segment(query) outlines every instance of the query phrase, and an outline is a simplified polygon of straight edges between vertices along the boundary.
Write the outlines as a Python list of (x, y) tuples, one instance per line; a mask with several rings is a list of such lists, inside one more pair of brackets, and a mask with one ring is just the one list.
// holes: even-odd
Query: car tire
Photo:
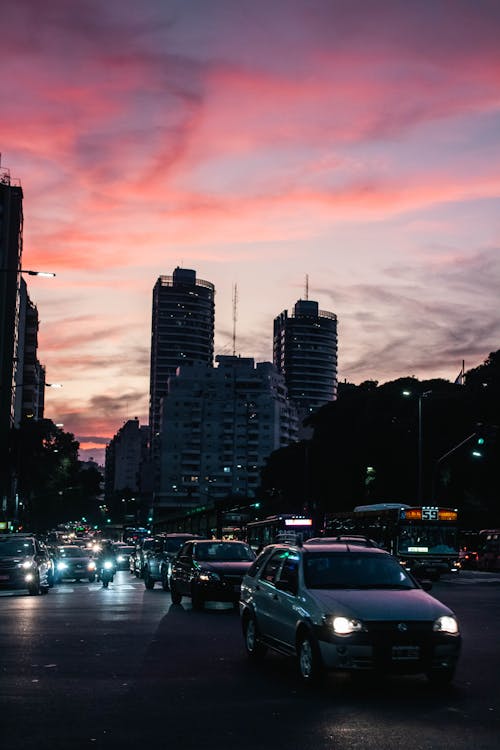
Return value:
[(40, 582), (38, 577), (35, 582), (31, 585), (28, 588), (29, 594), (32, 596), (36, 596), (40, 594), (41, 593)]
[(444, 686), (449, 685), (452, 681), (454, 677), (455, 673), (455, 668), (453, 667), (451, 668), (446, 668), (431, 670), (426, 674), (428, 680), (432, 685), (439, 686)]
[(310, 633), (305, 632), (299, 635), (297, 646), (297, 663), (299, 676), (303, 683), (308, 684), (319, 684), (324, 676), (324, 669), (318, 645)]
[(193, 586), (191, 594), (192, 604), (192, 609), (198, 611), (203, 610), (204, 606), (204, 601), (203, 597), (199, 591), (198, 591), (196, 586)]
[(90, 577), (89, 575), (88, 581), (91, 583), (95, 582), (95, 575), (91, 575)]
[(254, 615), (248, 615), (245, 619), (243, 625), (243, 629), (246, 653), (249, 658), (256, 661), (261, 660), (265, 655), (267, 651), (267, 647), (260, 641), (259, 633), (256, 619)]
[(182, 600), (182, 595), (178, 591), (174, 583), (172, 582), (171, 581), (170, 589), (171, 599), (173, 604), (176, 605), (180, 604)]
[(169, 588), (168, 578), (166, 574), (164, 573), (162, 573), (162, 589), (165, 591), (169, 591), (170, 587)]
[(44, 586), (40, 587), (40, 591), (41, 595), (47, 595), (49, 592), (49, 585)]
[(146, 569), (143, 576), (145, 587), (148, 590), (153, 590), (154, 588), (155, 582), (151, 577), (148, 570)]

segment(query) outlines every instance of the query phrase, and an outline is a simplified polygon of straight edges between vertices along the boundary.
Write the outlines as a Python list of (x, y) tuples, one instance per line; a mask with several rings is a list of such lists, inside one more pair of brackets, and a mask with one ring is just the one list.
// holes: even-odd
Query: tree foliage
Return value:
[[(352, 509), (355, 505), (372, 502), (401, 502), (417, 505), (419, 494), (419, 448), (421, 456), (422, 499), (424, 504), (436, 503), (460, 508), (464, 525), (500, 523), (498, 468), (500, 464), (500, 445), (496, 426), (500, 425), (500, 351), (491, 353), (483, 365), (466, 373), (465, 384), (461, 385), (442, 379), (420, 381), (409, 376), (380, 385), (375, 381), (366, 381), (358, 386), (347, 384), (340, 385), (337, 400), (324, 406), (308, 419), (313, 431), (312, 439), (277, 451), (271, 455), (262, 473), (262, 492), (266, 512), (309, 512), (315, 514)], [(486, 443), (479, 458), (473, 456), (472, 449), (479, 434), (488, 429)]]

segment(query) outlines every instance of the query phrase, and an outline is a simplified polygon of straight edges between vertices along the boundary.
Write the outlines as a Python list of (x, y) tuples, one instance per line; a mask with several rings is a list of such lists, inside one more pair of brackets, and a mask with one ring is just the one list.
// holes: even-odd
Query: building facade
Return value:
[(284, 379), (270, 362), (255, 364), (253, 359), (234, 356), (218, 356), (216, 368), (200, 363), (179, 367), (175, 375), (169, 378), (168, 393), (162, 401), (161, 464), (161, 487), (155, 498), (155, 518), (159, 520), (170, 511), (201, 504), (209, 506), (230, 497), (246, 499), (253, 497), (260, 483), (260, 471), (267, 457), (275, 450), (285, 446), (297, 438), (297, 418), (295, 408), (289, 401)]
[(200, 362), (212, 366), (214, 353), (215, 288), (210, 282), (198, 279), (194, 270), (176, 267), (172, 276), (160, 276), (153, 288), (150, 382), (149, 425), (151, 430), (152, 454), (155, 465), (159, 455), (160, 413), (161, 399), (167, 392), (169, 377), (175, 374), (177, 367), (194, 362)]
[(23, 192), (19, 184), (12, 180), (8, 170), (0, 168), (0, 443), (2, 447), (0, 458), (0, 513), (5, 519), (9, 513), (8, 502), (11, 491), (11, 481), (8, 452), (10, 430), (14, 426), (15, 412), (15, 396), (17, 376), (17, 361), (16, 354), (18, 346), (21, 265), (22, 251), (23, 216)]
[(337, 389), (337, 316), (333, 313), (319, 310), (318, 302), (307, 300), (299, 300), (295, 305), (291, 315), (285, 310), (274, 319), (273, 340), (273, 361), (279, 372), (283, 374), (288, 390), (289, 398), (296, 404), (300, 422), (314, 411), (328, 402), (336, 399)]

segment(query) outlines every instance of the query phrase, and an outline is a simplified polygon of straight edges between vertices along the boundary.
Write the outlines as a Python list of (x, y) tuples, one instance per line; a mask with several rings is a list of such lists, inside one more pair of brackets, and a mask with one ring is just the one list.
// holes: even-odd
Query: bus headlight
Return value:
[(438, 632), (446, 633), (452, 635), (459, 635), (459, 628), (457, 620), (454, 617), (445, 615), (438, 618), (434, 623), (433, 627), (433, 631)]

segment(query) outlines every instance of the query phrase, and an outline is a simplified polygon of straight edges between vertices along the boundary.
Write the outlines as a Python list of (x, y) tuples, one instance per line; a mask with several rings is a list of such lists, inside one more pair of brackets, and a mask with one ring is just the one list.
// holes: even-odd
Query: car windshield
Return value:
[(71, 547), (66, 548), (62, 548), (59, 552), (59, 556), (67, 558), (72, 557), (79, 557), (86, 556), (83, 550), (77, 547)]
[(0, 556), (14, 556), (33, 555), (35, 551), (33, 543), (31, 540), (17, 540), (0, 540)]
[(225, 561), (229, 562), (246, 561), (253, 561), (255, 557), (254, 553), (249, 546), (245, 544), (221, 542), (212, 542), (214, 543), (196, 544), (194, 557), (198, 560), (213, 561)]
[(169, 553), (174, 553), (178, 551), (188, 538), (189, 537), (181, 538), (175, 538), (167, 539), (165, 546), (165, 550)]
[(388, 555), (368, 554), (321, 552), (306, 555), (304, 559), (304, 574), (306, 587), (313, 589), (360, 588), (366, 589), (399, 588), (407, 589), (416, 588), (415, 584), (396, 560)]

